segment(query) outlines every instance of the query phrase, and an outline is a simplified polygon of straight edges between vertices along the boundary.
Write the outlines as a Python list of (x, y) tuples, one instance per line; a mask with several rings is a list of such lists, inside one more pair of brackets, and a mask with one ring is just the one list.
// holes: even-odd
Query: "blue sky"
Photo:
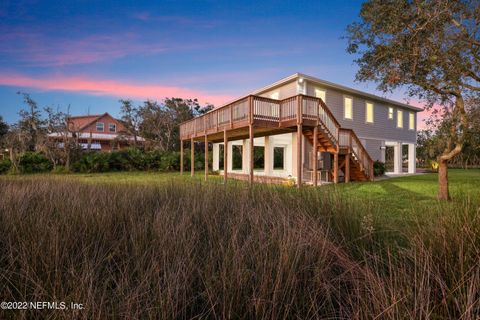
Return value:
[[(375, 91), (375, 83), (354, 83), (356, 68), (353, 62), (354, 57), (346, 53), (345, 27), (357, 19), (362, 1), (152, 1), (18, 1), (4, 0), (0, 2), (0, 114), (9, 122), (17, 121), (23, 98), (15, 92), (27, 92), (42, 106), (53, 106), (65, 110), (69, 105), (71, 114), (99, 113), (108, 112), (118, 116), (120, 98), (129, 98), (139, 103), (149, 98), (159, 100), (166, 97), (198, 98), (202, 103), (209, 102), (217, 105), (296, 72), (301, 72), (327, 80), (382, 95)], [(403, 97), (399, 93), (387, 97), (402, 101)]]

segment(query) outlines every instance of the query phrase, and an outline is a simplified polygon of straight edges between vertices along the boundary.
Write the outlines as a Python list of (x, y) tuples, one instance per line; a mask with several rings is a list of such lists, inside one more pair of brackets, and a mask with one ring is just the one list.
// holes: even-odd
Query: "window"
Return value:
[(285, 168), (284, 160), (285, 156), (285, 148), (283, 147), (274, 147), (274, 170), (284, 170)]
[(415, 128), (415, 116), (413, 112), (410, 112), (409, 115), (409, 128), (410, 130), (414, 130)]
[(109, 126), (109, 132), (116, 132), (116, 124), (110, 123)]
[(374, 121), (374, 107), (373, 103), (367, 102), (366, 105), (366, 122), (369, 123), (373, 123)]
[(104, 130), (104, 123), (102, 122), (97, 122), (96, 125), (96, 131), (101, 132), (105, 131)]
[(344, 97), (344, 118), (347, 119), (353, 119), (352, 111), (352, 98), (348, 97)]
[(388, 119), (393, 120), (394, 111), (393, 107), (389, 107), (388, 110)]
[(401, 110), (397, 110), (397, 128), (403, 128), (403, 111)]
[(279, 93), (278, 91), (273, 93), (270, 95), (271, 100), (272, 99), (279, 99)]
[(317, 98), (321, 98), (324, 103), (326, 103), (326, 91), (324, 90), (319, 89), (315, 89), (315, 95)]

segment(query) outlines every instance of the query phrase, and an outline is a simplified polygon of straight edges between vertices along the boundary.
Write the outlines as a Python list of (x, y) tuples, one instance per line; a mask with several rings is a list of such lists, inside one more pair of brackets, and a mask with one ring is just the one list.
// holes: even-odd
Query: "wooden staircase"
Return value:
[(341, 128), (338, 122), (325, 104), (320, 99), (319, 106), (318, 128), (316, 137), (312, 127), (306, 127), (303, 131), (304, 135), (313, 146), (316, 138), (317, 140), (317, 152), (327, 152), (333, 154), (337, 154), (338, 158), (338, 170), (343, 173), (344, 182), (355, 181), (369, 181), (373, 180), (373, 162), (365, 148), (353, 130)]

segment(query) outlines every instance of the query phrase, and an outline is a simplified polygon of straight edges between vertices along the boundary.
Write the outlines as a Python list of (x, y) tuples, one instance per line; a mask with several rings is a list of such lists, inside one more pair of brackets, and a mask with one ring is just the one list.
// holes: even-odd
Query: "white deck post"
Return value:
[(265, 136), (264, 141), (264, 175), (267, 176), (271, 176), (273, 172), (273, 153), (272, 140), (269, 136)]
[(394, 146), (394, 174), (398, 174), (402, 173), (402, 143), (400, 142), (396, 142), (396, 143)]
[(219, 171), (219, 167), (220, 153), (220, 144), (218, 143), (214, 143), (213, 146), (213, 157), (212, 162), (213, 160), (212, 166), (212, 170), (215, 171)]
[(410, 143), (408, 145), (408, 173), (415, 173), (416, 171), (416, 144)]

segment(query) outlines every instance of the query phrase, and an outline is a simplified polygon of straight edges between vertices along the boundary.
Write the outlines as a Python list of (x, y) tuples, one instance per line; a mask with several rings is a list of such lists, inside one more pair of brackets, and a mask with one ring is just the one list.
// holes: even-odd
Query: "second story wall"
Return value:
[[(353, 129), (358, 137), (369, 139), (392, 140), (408, 142), (416, 142), (416, 114), (413, 110), (394, 105), (390, 105), (385, 102), (341, 91), (336, 88), (321, 86), (315, 83), (306, 81), (306, 94), (312, 96), (316, 96), (319, 91), (324, 91), (326, 99), (325, 102), (343, 128)], [(345, 98), (351, 98), (352, 106), (352, 112), (351, 119), (345, 118)], [(372, 104), (368, 107), (373, 109), (373, 118), (368, 119), (373, 122), (367, 121), (367, 103)], [(409, 122), (410, 114), (413, 114), (413, 131), (409, 126)], [(399, 111), (401, 114), (402, 120), (402, 128), (398, 127)], [(393, 111), (391, 120), (389, 117), (389, 107)]]
[[(124, 129), (124, 128), (121, 122), (120, 122), (116, 119), (108, 115), (105, 115), (94, 121), (89, 125), (82, 130), (80, 131), (85, 132), (99, 133), (112, 134), (119, 133), (125, 130)], [(103, 125), (103, 131), (99, 130), (102, 126), (100, 124), (97, 128), (97, 123), (102, 123)], [(112, 128), (109, 126), (114, 125)], [(114, 129), (116, 131), (111, 131)]]

